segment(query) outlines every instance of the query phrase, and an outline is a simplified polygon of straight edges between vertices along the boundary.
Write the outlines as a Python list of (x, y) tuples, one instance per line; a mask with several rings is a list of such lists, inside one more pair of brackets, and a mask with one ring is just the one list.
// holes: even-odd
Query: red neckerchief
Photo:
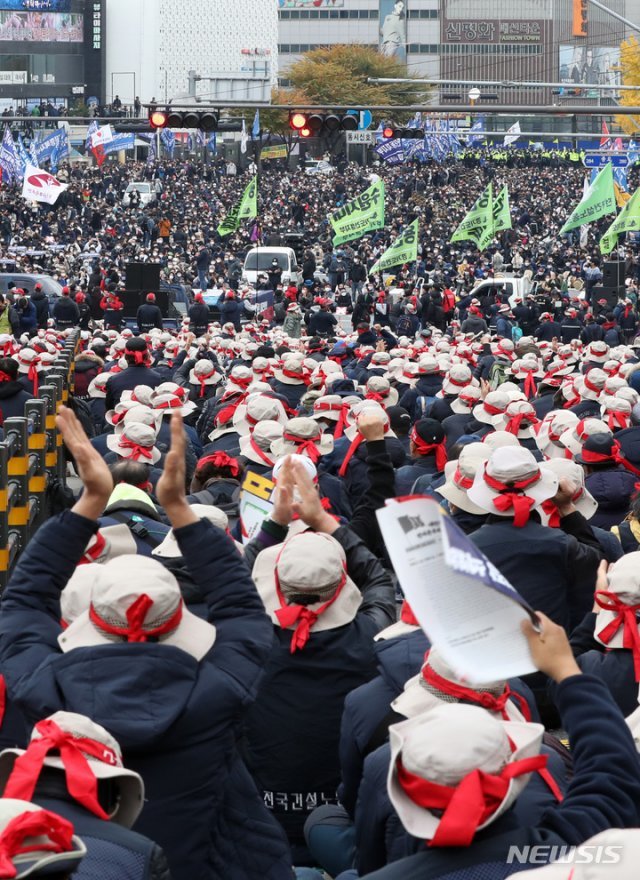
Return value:
[(410, 434), (410, 438), (421, 456), (425, 456), (432, 453), (435, 454), (436, 466), (439, 472), (443, 471), (448, 459), (445, 440), (438, 443), (427, 443), (418, 433), (414, 424)]
[(145, 458), (151, 461), (153, 456), (151, 448), (144, 447), (125, 437), (120, 437), (118, 445), (122, 448), (132, 450), (131, 455), (129, 457), (136, 461), (140, 460), (141, 458)]
[[(58, 815), (45, 810), (37, 810), (23, 813), (10, 821), (0, 835), (0, 876), (8, 878), (17, 877), (17, 869), (13, 862), (16, 857), (37, 851), (57, 854), (73, 852), (73, 824)], [(26, 845), (25, 840), (35, 838), (48, 840), (36, 845)]]

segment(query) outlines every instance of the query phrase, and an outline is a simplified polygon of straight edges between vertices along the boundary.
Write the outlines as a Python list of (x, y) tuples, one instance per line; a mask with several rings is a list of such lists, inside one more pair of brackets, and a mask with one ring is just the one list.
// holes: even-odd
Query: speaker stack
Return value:
[(156, 295), (156, 304), (161, 310), (164, 318), (168, 316), (169, 294), (165, 291), (160, 291), (160, 263), (151, 263), (131, 262), (126, 265), (125, 274), (125, 292), (119, 296), (124, 304), (124, 317), (128, 318), (135, 317), (139, 306), (144, 303), (147, 293), (152, 292)]

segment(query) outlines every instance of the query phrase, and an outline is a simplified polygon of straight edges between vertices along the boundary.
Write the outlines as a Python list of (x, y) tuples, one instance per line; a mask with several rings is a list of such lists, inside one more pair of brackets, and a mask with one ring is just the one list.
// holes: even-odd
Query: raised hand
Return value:
[(72, 509), (74, 513), (89, 519), (98, 519), (106, 506), (113, 489), (113, 479), (108, 467), (104, 460), (90, 442), (81, 424), (71, 409), (62, 406), (56, 420), (57, 426), (69, 451), (73, 457), (78, 474), (83, 483), (84, 488), (81, 496)]

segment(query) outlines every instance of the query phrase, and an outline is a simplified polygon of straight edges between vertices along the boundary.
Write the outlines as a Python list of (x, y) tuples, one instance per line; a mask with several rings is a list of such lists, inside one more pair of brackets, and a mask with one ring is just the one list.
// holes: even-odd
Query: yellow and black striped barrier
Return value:
[(51, 369), (40, 375), (39, 399), (30, 400), (26, 403), (24, 417), (6, 419), (3, 426), (4, 439), (0, 444), (0, 590), (5, 587), (13, 565), (39, 526), (47, 517), (46, 490), (52, 479), (65, 480), (66, 466), (61, 437), (56, 426), (56, 415), (71, 393), (79, 336), (77, 332), (70, 336)]

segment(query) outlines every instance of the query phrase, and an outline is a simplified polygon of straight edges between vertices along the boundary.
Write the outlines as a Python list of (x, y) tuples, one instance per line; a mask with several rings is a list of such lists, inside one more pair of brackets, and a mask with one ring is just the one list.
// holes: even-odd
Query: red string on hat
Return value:
[(488, 403), (485, 400), (483, 403), (483, 409), (491, 415), (504, 415), (505, 410)]
[(99, 530), (95, 536), (95, 543), (85, 551), (82, 557), (78, 563), (78, 565), (93, 563), (99, 559), (106, 547), (106, 540), (103, 534)]
[(533, 373), (535, 372), (533, 369), (529, 370), (525, 370), (521, 368), (521, 372), (525, 372), (524, 387), (524, 392), (527, 398), (530, 399), (536, 396), (537, 392), (537, 388)]
[(553, 528), (560, 528), (560, 515), (557, 506), (552, 499), (548, 499), (540, 504), (542, 510), (548, 515), (548, 527)]
[(347, 469), (350, 461), (363, 441), (364, 441), (364, 437), (358, 432), (352, 440), (342, 463), (338, 471), (338, 475), (342, 477), (346, 476)]
[(216, 372), (215, 367), (212, 371), (206, 374), (196, 375), (196, 379), (200, 382), (200, 391), (198, 396), (201, 398), (205, 395), (206, 384), (206, 380), (214, 376)]
[[(27, 376), (29, 380), (33, 383), (34, 394), (37, 398), (38, 392), (38, 385), (39, 387), (37, 365), (39, 362), (39, 358), (35, 357), (29, 364)], [(19, 361), (23, 364), (27, 363), (22, 360)]]
[(286, 629), (293, 624), (297, 624), (292, 636), (290, 646), (290, 653), (295, 653), (296, 650), (303, 649), (309, 640), (311, 629), (318, 619), (337, 599), (346, 583), (347, 577), (346, 566), (343, 562), (343, 572), (339, 583), (333, 596), (315, 611), (306, 606), (295, 604), (287, 604), (281, 590), (278, 572), (278, 564), (283, 551), (282, 549), (276, 561), (274, 571), (277, 596), (281, 606), (275, 613), (281, 627)]
[[(71, 852), (73, 848), (73, 824), (58, 815), (45, 810), (37, 810), (23, 813), (10, 821), (0, 835), (0, 876), (7, 878), (16, 878), (19, 869), (13, 864), (13, 858), (33, 852), (50, 852), (56, 854)], [(24, 841), (29, 838), (41, 838), (46, 837), (48, 842), (24, 846)]]
[(595, 601), (602, 609), (612, 612), (617, 616), (598, 634), (598, 638), (607, 646), (622, 626), (623, 628), (623, 648), (631, 650), (633, 654), (635, 681), (640, 681), (640, 634), (638, 630), (637, 614), (640, 610), (640, 604), (631, 605), (623, 603), (618, 595), (609, 591), (595, 591)]
[(13, 381), (13, 378), (5, 372), (4, 371), (0, 371), (0, 382), (6, 382)]
[[(226, 425), (231, 422), (239, 406), (243, 404), (247, 397), (247, 393), (243, 393), (238, 395), (236, 399), (220, 410), (215, 417), (214, 421), (216, 426), (219, 427)], [(222, 401), (226, 398), (223, 396)]]
[(455, 379), (449, 375), (445, 379), (445, 383), (453, 385), (457, 387), (465, 387), (469, 385), (469, 380), (465, 380), (461, 381)]
[(497, 696), (488, 692), (480, 692), (451, 681), (441, 676), (427, 663), (422, 668), (422, 677), (424, 681), (442, 693), (464, 701), (476, 704), (490, 711), (500, 714), (503, 719), (507, 721), (511, 720), (506, 709), (507, 702), (511, 700), (517, 701), (521, 713), (527, 722), (531, 721), (531, 714), (528, 704), (522, 695), (511, 691), (510, 687), (506, 683), (502, 693)]
[(139, 351), (137, 350), (133, 352), (127, 352), (127, 354), (133, 354), (134, 362), (137, 365), (142, 365), (146, 364), (147, 358), (147, 351)]
[(182, 599), (176, 610), (166, 622), (152, 629), (144, 629), (143, 627), (146, 615), (155, 602), (147, 595), (143, 593), (133, 602), (126, 612), (127, 627), (120, 627), (110, 623), (103, 619), (96, 610), (93, 604), (90, 605), (89, 616), (93, 624), (104, 633), (124, 637), (127, 642), (136, 643), (142, 643), (147, 642), (149, 638), (154, 638), (174, 631), (181, 622), (183, 611)]
[(443, 471), (448, 459), (445, 440), (443, 440), (438, 443), (427, 443), (419, 434), (414, 424), (409, 437), (422, 457), (431, 453), (435, 453), (436, 466), (439, 471)]
[(210, 464), (218, 468), (228, 468), (233, 477), (237, 477), (240, 472), (238, 461), (223, 451), (218, 451), (215, 453), (204, 457), (199, 460), (197, 464), (197, 471)]
[(509, 419), (504, 428), (505, 431), (512, 434), (517, 437), (519, 432), (522, 428), (523, 421), (526, 422), (529, 427), (533, 427), (539, 424), (539, 420), (534, 415), (527, 413), (519, 413)]
[(308, 387), (311, 383), (311, 378), (308, 372), (305, 369), (301, 372), (295, 371), (284, 367), (280, 370), (285, 377), (301, 380)]
[(301, 438), (296, 435), (287, 432), (283, 432), (283, 439), (295, 445), (296, 447), (296, 453), (301, 455), (306, 453), (313, 463), (317, 463), (321, 456), (321, 452), (315, 444), (321, 437), (311, 438)]
[(250, 446), (253, 450), (258, 456), (268, 467), (272, 468), (275, 463), (266, 453), (255, 441), (253, 435), (251, 435), (249, 441)]
[(153, 459), (152, 449), (140, 445), (125, 437), (120, 437), (118, 445), (122, 448), (132, 450), (131, 454), (129, 457), (137, 461), (141, 458), (145, 458), (149, 460)]
[(164, 401), (158, 403), (154, 403), (154, 409), (158, 410), (165, 409), (179, 409), (182, 407), (183, 403), (178, 396), (174, 396), (170, 400)]
[(337, 404), (319, 401), (314, 406), (314, 412), (320, 412), (327, 411), (340, 413), (333, 436), (336, 440), (343, 436), (345, 427), (348, 425), (348, 415), (350, 411), (350, 405), (346, 403)]
[(483, 477), (486, 484), (496, 491), (501, 493), (493, 499), (493, 506), (501, 512), (506, 512), (512, 508), (514, 512), (514, 527), (523, 527), (528, 522), (531, 510), (536, 503), (534, 499), (518, 491), (525, 489), (539, 481), (540, 475), (539, 471), (531, 477), (514, 482), (510, 486), (498, 480), (487, 473), (486, 464)]
[(608, 418), (607, 422), (608, 426), (612, 432), (619, 428), (626, 428), (628, 423), (627, 420), (628, 417), (626, 413), (612, 409), (608, 414)]
[(469, 773), (454, 787), (433, 783), (407, 771), (399, 756), (396, 763), (397, 778), (401, 787), (412, 802), (425, 809), (443, 811), (435, 834), (428, 845), (434, 847), (470, 846), (476, 832), (497, 810), (503, 802), (513, 779), (546, 767), (547, 758), (544, 754), (508, 763), (498, 774), (490, 774), (477, 769)]
[(589, 379), (588, 374), (584, 374), (583, 380), (584, 386), (598, 395), (600, 395), (602, 388), (600, 388), (596, 385)]
[(623, 466), (632, 473), (636, 475), (640, 475), (640, 471), (631, 464), (622, 452), (618, 441), (614, 441), (612, 445), (612, 450), (610, 454), (604, 453), (599, 453), (594, 451), (588, 450), (583, 447), (580, 454), (583, 461), (588, 464), (594, 464), (612, 461)]
[(237, 378), (233, 376), (229, 376), (229, 381), (233, 384), (237, 385), (240, 389), (246, 390), (250, 386), (253, 381), (253, 376), (248, 377), (244, 378)]
[(459, 402), (460, 400), (470, 408), (478, 402), (478, 398), (473, 396), (462, 393), (458, 395)]
[(58, 751), (64, 768), (67, 786), (70, 795), (92, 813), (102, 819), (108, 821), (109, 817), (98, 802), (97, 779), (87, 759), (86, 754), (112, 767), (122, 767), (121, 762), (117, 754), (105, 744), (89, 738), (77, 738), (62, 729), (52, 719), (45, 719), (36, 724), (34, 730), (40, 734), (40, 738), (31, 740), (25, 752), (17, 758), (3, 794), (4, 797), (30, 801), (34, 792), (47, 755), (52, 751)]

